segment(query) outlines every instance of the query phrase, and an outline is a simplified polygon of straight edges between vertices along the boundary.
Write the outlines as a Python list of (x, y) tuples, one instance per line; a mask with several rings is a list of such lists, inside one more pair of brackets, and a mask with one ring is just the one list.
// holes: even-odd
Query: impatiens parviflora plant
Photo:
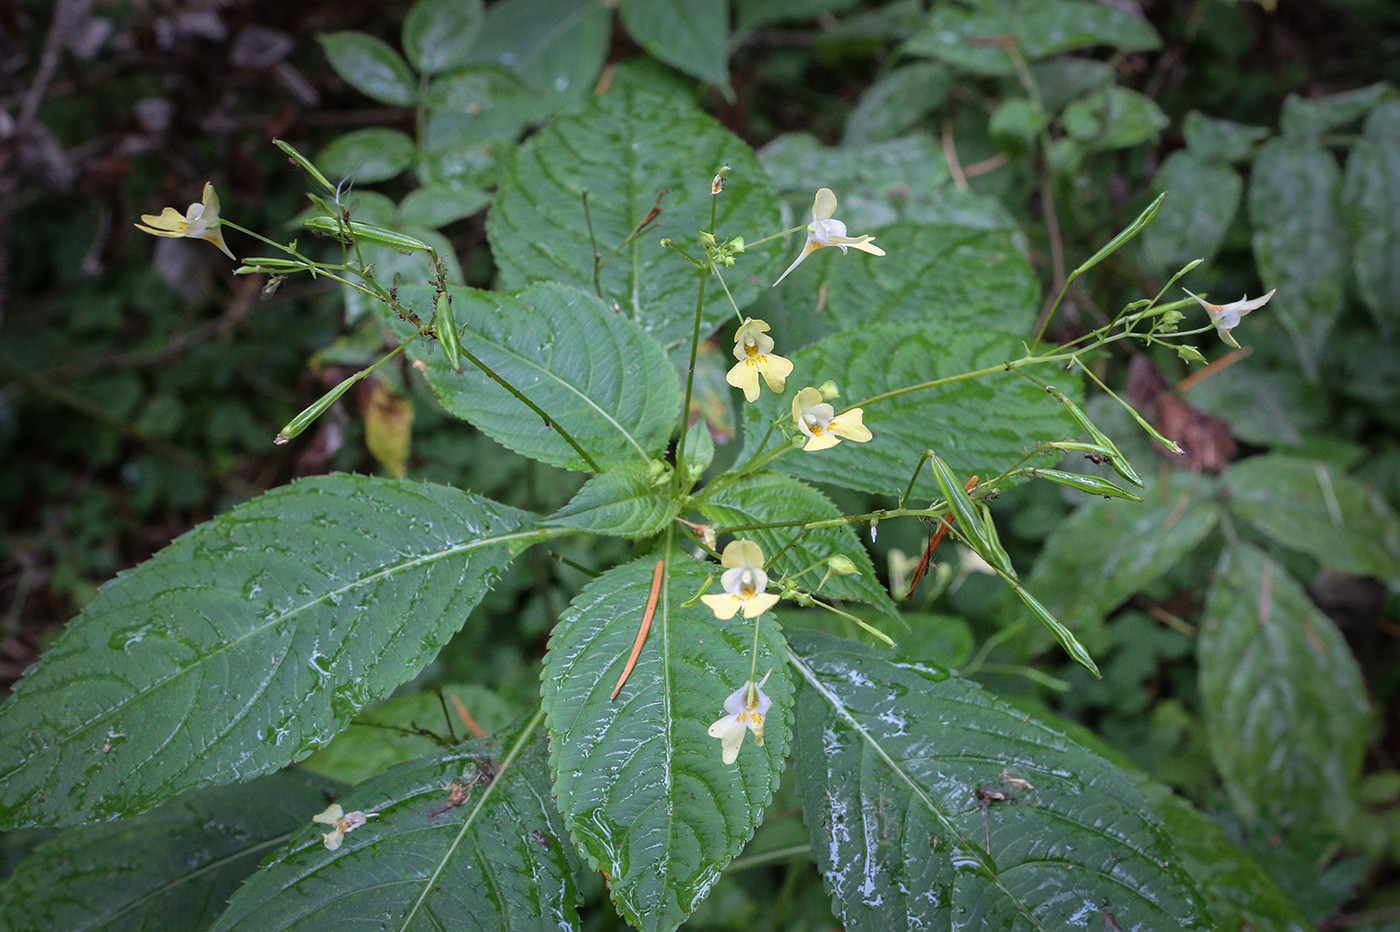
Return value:
[[(328, 743), (366, 707), (418, 676), (522, 549), (589, 533), (635, 540), (637, 556), (592, 578), (555, 622), (543, 664), (540, 706), (503, 732), (394, 767), (305, 811), (298, 829), (263, 842), (215, 930), (328, 928), (367, 916), (394, 929), (462, 926), (577, 929), (580, 874), (600, 871), (618, 912), (638, 930), (671, 930), (683, 923), (754, 834), (789, 759), (796, 771), (813, 853), (846, 928), (947, 927), (970, 909), (989, 925), (1052, 929), (1113, 921), (1122, 930), (1211, 927), (1193, 878), (1142, 795), (1116, 767), (947, 670), (899, 659), (899, 614), (856, 530), (905, 517), (942, 526), (1013, 590), (1074, 658), (1098, 674), (1089, 652), (1023, 585), (999, 538), (991, 507), (999, 490), (1033, 479), (1137, 501), (1131, 489), (1056, 466), (1066, 454), (1107, 461), (1130, 487), (1143, 485), (1129, 462), (1083, 412), (1078, 376), (1089, 356), (1124, 339), (1169, 346), (1195, 359), (1176, 328), (1192, 298), (1162, 304), (1165, 291), (1124, 308), (1110, 323), (1060, 348), (942, 320), (879, 324), (792, 346), (781, 323), (745, 313), (771, 275), (775, 241), (805, 231), (798, 262), (822, 246), (854, 247), (878, 263), (884, 253), (833, 220), (835, 194), (818, 192), (811, 224), (778, 232), (776, 200), (752, 152), (700, 114), (683, 137), (730, 161), (707, 188), (682, 159), (673, 169), (619, 156), (579, 163), (527, 141), (503, 182), (487, 230), (510, 293), (456, 286), (434, 248), (402, 232), (361, 222), (313, 163), (281, 144), (318, 185), (306, 229), (332, 239), (337, 256), (248, 233), (283, 254), (244, 260), (239, 274), (323, 276), (375, 299), (394, 346), (378, 364), (405, 353), (449, 412), (526, 457), (589, 476), (574, 498), (550, 515), (529, 513), (447, 485), (349, 475), (314, 476), (274, 490), (198, 527), (103, 589), (0, 708), (0, 828), (123, 820), (292, 766)], [(719, 324), (716, 307), (736, 317), (730, 384), (744, 390), (744, 445), (728, 470), (713, 469), (714, 443), (703, 422), (691, 424), (699, 345)], [(628, 217), (600, 197), (614, 171), (645, 173), (687, 196)], [(781, 602), (841, 614), (885, 642), (879, 648), (781, 626), (771, 609)], [(559, 120), (557, 134), (606, 137), (631, 110), (662, 107), (638, 94)], [(379, 282), (362, 244), (423, 253), (421, 281)], [(202, 210), (152, 231), (209, 239), (225, 226), (210, 188)], [(849, 515), (802, 478), (888, 496), (883, 508)], [(371, 367), (349, 379), (283, 427), (277, 442), (294, 439)], [(520, 186), (539, 149), (565, 174)], [(1086, 271), (1146, 225), (1160, 200), (1075, 274)], [(692, 308), (637, 296), (673, 294), (682, 282), (694, 287)], [(204, 819), (189, 845), (219, 836), (220, 820)], [(673, 234), (658, 244), (646, 231), (658, 212)]]

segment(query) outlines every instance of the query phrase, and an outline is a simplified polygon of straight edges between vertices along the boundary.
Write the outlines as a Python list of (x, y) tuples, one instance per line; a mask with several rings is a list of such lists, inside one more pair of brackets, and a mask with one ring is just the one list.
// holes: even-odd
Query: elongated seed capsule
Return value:
[(446, 291), (437, 294), (434, 331), (450, 366), (457, 372), (461, 372), (461, 348), (459, 334), (451, 308), (451, 297)]
[(1048, 469), (1034, 468), (1028, 471), (1029, 475), (1074, 488), (1087, 493), (1141, 502), (1142, 498), (1127, 491), (1100, 477)]
[(1112, 453), (1109, 464), (1122, 478), (1140, 487), (1144, 485), (1142, 481), (1131, 465), (1118, 449), (1114, 443), (1093, 424), (1079, 407), (1060, 391), (1052, 387), (1047, 387), (1047, 391), (1063, 403), (1071, 415), (1097, 445), (1108, 448)]
[(278, 445), (284, 444), (301, 433), (322, 414), (354, 384), (366, 375), (369, 370), (362, 370), (341, 382), (287, 423), (278, 433), (273, 442)]
[(330, 183), (314, 164), (291, 145), (280, 139), (273, 139), (274, 144), (285, 153), (315, 180), (325, 187), (327, 191), (334, 192), (336, 187)]
[(345, 242), (355, 239), (365, 244), (382, 246), (405, 251), (430, 251), (430, 247), (422, 241), (379, 226), (352, 221), (347, 223), (334, 217), (318, 216), (309, 218), (303, 221), (303, 226), (315, 232), (335, 237)]

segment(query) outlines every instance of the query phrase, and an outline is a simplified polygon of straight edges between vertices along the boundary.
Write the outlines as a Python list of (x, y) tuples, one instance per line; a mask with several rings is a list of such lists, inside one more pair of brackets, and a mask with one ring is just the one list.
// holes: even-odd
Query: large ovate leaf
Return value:
[[(510, 449), (550, 464), (576, 470), (594, 469), (550, 424), (561, 426), (602, 467), (648, 459), (661, 451), (678, 419), (681, 401), (677, 376), (658, 343), (623, 316), (616, 314), (593, 295), (563, 285), (539, 283), (514, 294), (453, 288), (451, 293), (463, 351), (475, 356), (532, 401), (552, 420), (548, 422), (465, 358), (460, 372), (453, 371), (443, 353), (412, 346), (410, 354), (425, 360), (432, 388), (447, 411), (470, 422)], [(417, 307), (425, 318), (432, 313), (433, 293), (427, 288), (403, 288), (400, 298)]]
[(632, 463), (619, 466), (589, 480), (572, 500), (542, 523), (548, 526), (566, 526), (597, 533), (634, 538), (648, 537), (664, 529), (678, 514), (671, 473), (643, 464)]
[(1197, 646), (1201, 696), (1210, 750), (1237, 813), (1264, 838), (1274, 832), (1306, 834), (1344, 828), (1354, 812), (1361, 763), (1369, 731), (1370, 711), (1360, 670), (1346, 642), (1333, 623), (1310, 602), (1301, 585), (1259, 548), (1239, 543), (1224, 550), (1212, 585)]
[[(661, 212), (646, 230), (603, 266), (598, 277), (604, 299), (665, 344), (690, 338), (699, 283), (696, 269), (677, 253), (657, 245), (661, 237), (670, 237), (689, 251), (699, 251), (697, 231), (709, 229), (712, 200), (716, 208), (717, 235), (755, 240), (781, 229), (768, 181), (750, 148), (696, 108), (678, 107), (674, 100), (625, 86), (597, 100), (575, 116), (556, 120), (518, 149), (506, 171), (488, 221), (488, 235), (506, 287), (513, 288), (540, 279), (564, 282), (594, 292), (595, 249), (606, 257), (618, 248), (658, 201)], [(780, 249), (775, 241), (742, 254), (739, 267), (726, 273), (726, 281), (740, 309), (753, 300), (762, 285), (747, 280), (745, 272), (775, 265)], [(718, 282), (709, 283), (701, 332), (708, 332), (734, 313)], [(709, 186), (714, 172), (726, 163), (733, 167), (723, 193), (715, 199)]]
[(364, 94), (379, 102), (393, 106), (410, 106), (415, 102), (417, 94), (417, 81), (409, 67), (398, 52), (376, 37), (358, 31), (340, 31), (321, 34), (318, 38), (331, 65), (338, 75)]
[(939, 62), (914, 62), (892, 70), (867, 88), (847, 119), (843, 144), (848, 145), (866, 145), (893, 139), (918, 125), (928, 113), (943, 105), (953, 85), (953, 75), (948, 67)]
[[(791, 573), (796, 583), (812, 591), (827, 572), (827, 559), (842, 554), (853, 562), (858, 572), (850, 576), (830, 576), (819, 591), (825, 596), (869, 602), (890, 618), (898, 619), (898, 610), (877, 575), (867, 552), (849, 523), (804, 531), (797, 527), (775, 528), (771, 527), (733, 532), (735, 537), (754, 540), (770, 558), (783, 554), (764, 568), (772, 579)], [(705, 489), (698, 504), (701, 513), (719, 528), (752, 524), (768, 524), (789, 521), (819, 521), (840, 518), (841, 512), (824, 494), (801, 482), (778, 474), (762, 472), (737, 478), (723, 477)]]
[(1009, 705), (941, 669), (890, 661), (872, 650), (822, 635), (794, 635), (800, 686), (795, 729), (795, 766), (814, 853), (846, 928), (852, 932), (924, 929), (945, 930), (1115, 928), (1130, 932), (1166, 929), (1204, 929), (1209, 926), (1164, 828), (1127, 777), (1103, 759)]
[(1284, 135), (1295, 139), (1320, 137), (1324, 134), (1340, 128), (1361, 118), (1377, 103), (1387, 98), (1395, 98), (1395, 90), (1385, 82), (1379, 82), (1371, 85), (1342, 92), (1307, 97), (1292, 93), (1285, 99), (1281, 114), (1280, 127)]
[(443, 929), (563, 932), (579, 929), (572, 861), (562, 822), (550, 798), (545, 744), (528, 724), (522, 733), (471, 742), (449, 752), (406, 763), (358, 786), (339, 802), (345, 811), (377, 812), (366, 824), (346, 834), (338, 851), (327, 850), (321, 837), (328, 827), (310, 821), (321, 807), (305, 810), (302, 830), (241, 888), (214, 929), (271, 932), (347, 929), (372, 919), (375, 928), (403, 932), (436, 932)]
[[(902, 495), (924, 451), (932, 448), (961, 476), (995, 476), (1016, 462), (1035, 442), (1073, 437), (1079, 431), (1060, 404), (1026, 379), (997, 367), (1025, 354), (1019, 339), (969, 323), (935, 319), (919, 324), (882, 324), (853, 330), (791, 353), (795, 368), (788, 381), (790, 390), (834, 379), (842, 394), (837, 406), (864, 405), (864, 423), (875, 435), (868, 443), (843, 442), (833, 448), (813, 453), (787, 448), (770, 467), (807, 480), (890, 495)], [(792, 424), (790, 400), (764, 393), (757, 404), (745, 405), (746, 457), (754, 456), (773, 418)], [(921, 472), (914, 499), (938, 497), (938, 486), (929, 469)], [(874, 396), (940, 379), (956, 380), (867, 404)], [(1068, 375), (1057, 385), (1074, 398), (1080, 391)], [(973, 379), (958, 379), (962, 374), (984, 369), (995, 370)], [(784, 349), (782, 332), (774, 331), (780, 354)]]
[(675, 68), (728, 90), (728, 32), (729, 0), (621, 0), (619, 11), (621, 20), (631, 35), (646, 51)]
[(331, 177), (351, 178), (362, 185), (386, 180), (399, 174), (412, 163), (415, 149), (413, 140), (403, 132), (385, 127), (371, 127), (353, 131), (337, 138), (322, 150), (317, 157), (318, 168)]
[(1230, 496), (1229, 510), (1284, 547), (1310, 554), (1326, 566), (1352, 573), (1374, 576), (1388, 582), (1400, 579), (1400, 522), (1379, 493), (1322, 461), (1276, 454), (1253, 457), (1234, 464), (1224, 477)]
[[(542, 695), (550, 731), (555, 797), (576, 843), (592, 865), (607, 873), (612, 898), (625, 919), (642, 932), (675, 929), (706, 895), (721, 871), (750, 838), (776, 788), (787, 750), (791, 689), (784, 661), (785, 642), (770, 614), (762, 618), (757, 657), (758, 678), (773, 670), (762, 689), (773, 700), (762, 748), (747, 735), (734, 764), (722, 763), (720, 741), (707, 736), (708, 725), (724, 715), (723, 701), (750, 678), (755, 622), (741, 616), (721, 621), (701, 602), (682, 606), (702, 589), (715, 564), (702, 564), (669, 546), (650, 557), (613, 569), (590, 584), (574, 600), (553, 631), (545, 664)], [(655, 616), (634, 669), (615, 699), (610, 699), (639, 631), (654, 576), (656, 556), (666, 560)]]
[(420, 73), (427, 75), (437, 74), (462, 66), (470, 60), (471, 48), (481, 29), (484, 11), (482, 0), (417, 0), (405, 19), (402, 36), (403, 46), (409, 59)]
[(1361, 299), (1373, 316), (1383, 335), (1391, 336), (1400, 322), (1400, 102), (1390, 101), (1376, 107), (1367, 118), (1362, 137), (1352, 148), (1347, 159), (1343, 193), (1348, 223), (1355, 245), (1352, 265)]
[(469, 53), (469, 62), (507, 67), (536, 89), (569, 101), (580, 98), (591, 90), (605, 60), (611, 31), (611, 14), (608, 5), (598, 0), (500, 0), (488, 8), (479, 34)]
[(1214, 259), (1239, 208), (1244, 183), (1238, 173), (1227, 164), (1208, 161), (1189, 150), (1179, 150), (1168, 157), (1153, 183), (1154, 191), (1168, 193), (1152, 223), (1143, 231), (1143, 245), (1153, 274), (1168, 276), (1195, 258)]
[(1258, 145), (1271, 135), (1268, 128), (1210, 117), (1198, 111), (1193, 110), (1187, 114), (1183, 122), (1182, 129), (1187, 148), (1192, 155), (1206, 162), (1229, 164), (1248, 160)]
[[(1266, 312), (1277, 316), (1290, 333), (1303, 368), (1315, 379), (1319, 355), (1342, 308), (1349, 257), (1346, 231), (1340, 206), (1341, 174), (1333, 157), (1317, 139), (1275, 139), (1262, 146), (1253, 163), (1249, 193), (1250, 220), (1254, 230), (1253, 249), (1265, 289), (1278, 289)], [(1213, 296), (1214, 301), (1234, 300), (1233, 296)]]
[(249, 779), (299, 760), (330, 740), (363, 707), (414, 676), (461, 624), (512, 555), (530, 539), (524, 513), (448, 487), (338, 475), (308, 479), (282, 487), (193, 529), (151, 559), (106, 585), (0, 706), (0, 824), (9, 826), (105, 820), (143, 812), (189, 788)]
[(1189, 553), (1215, 528), (1220, 510), (1210, 497), (1214, 491), (1209, 481), (1178, 472), (1170, 480), (1143, 492), (1144, 503), (1097, 499), (1087, 502), (1054, 529), (1025, 585), (1071, 630), (1083, 632), (1099, 625), (1117, 606), (1161, 577)]
[(8, 929), (91, 930), (111, 932), (159, 929), (169, 932), (204, 932), (223, 910), (226, 900), (271, 850), (281, 845), (314, 813), (324, 808), (324, 792), (341, 789), (331, 781), (285, 771), (242, 785), (196, 790), (138, 817), (118, 823), (71, 827), (36, 849), (0, 887), (0, 912)]

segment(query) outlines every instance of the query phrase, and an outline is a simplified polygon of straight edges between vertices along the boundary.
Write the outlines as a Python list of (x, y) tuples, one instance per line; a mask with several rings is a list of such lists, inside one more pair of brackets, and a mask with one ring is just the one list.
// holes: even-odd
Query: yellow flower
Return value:
[(727, 383), (743, 390), (747, 401), (752, 402), (757, 400), (760, 394), (759, 379), (760, 373), (769, 389), (780, 394), (784, 389), (786, 377), (792, 372), (793, 365), (790, 360), (772, 353), (775, 341), (765, 333), (771, 329), (765, 321), (754, 319), (746, 319), (736, 332), (733, 354), (738, 361), (729, 371), (726, 376)]
[(763, 681), (757, 684), (748, 681), (725, 700), (724, 707), (728, 715), (722, 717), (709, 726), (708, 735), (720, 739), (722, 747), (722, 759), (725, 764), (732, 764), (736, 761), (746, 730), (754, 733), (756, 746), (764, 746), (764, 718), (772, 705), (772, 700), (763, 693), (760, 687), (767, 679), (766, 675)]
[(369, 818), (377, 816), (379, 812), (367, 812), (358, 810), (345, 814), (340, 804), (332, 804), (320, 814), (312, 817), (315, 822), (334, 826), (333, 831), (323, 834), (323, 842), (327, 849), (334, 851), (341, 846), (344, 835), (366, 824)]
[(175, 238), (191, 238), (202, 239), (214, 244), (231, 259), (237, 260), (226, 244), (219, 226), (219, 201), (211, 182), (205, 184), (202, 203), (191, 204), (183, 217), (176, 208), (166, 207), (160, 215), (142, 215), (143, 224), (134, 224), (138, 229), (157, 236)]
[(727, 545), (721, 557), (721, 563), (726, 569), (721, 578), (722, 593), (702, 596), (702, 600), (721, 620), (731, 619), (742, 607), (745, 618), (755, 618), (779, 602), (779, 596), (765, 592), (768, 582), (767, 574), (763, 570), (764, 556), (758, 544), (747, 540), (734, 540)]
[(873, 439), (870, 430), (863, 425), (863, 409), (857, 407), (836, 416), (833, 406), (825, 401), (819, 389), (808, 387), (798, 392), (792, 403), (792, 414), (797, 427), (808, 438), (803, 450), (814, 451), (830, 448), (844, 439), (862, 443)]
[(1266, 304), (1276, 292), (1276, 288), (1261, 297), (1251, 300), (1244, 296), (1238, 301), (1223, 305), (1211, 304), (1188, 290), (1187, 293), (1204, 308), (1223, 341), (1239, 349), (1239, 344), (1229, 331), (1238, 325), (1242, 317), (1251, 311)]
[(887, 255), (884, 250), (872, 244), (873, 236), (847, 237), (845, 223), (832, 218), (837, 206), (837, 199), (829, 188), (820, 188), (816, 195), (813, 208), (813, 222), (808, 227), (808, 237), (803, 250), (789, 268), (773, 283), (775, 287), (813, 252), (826, 246), (838, 246), (844, 254), (852, 247), (877, 256)]

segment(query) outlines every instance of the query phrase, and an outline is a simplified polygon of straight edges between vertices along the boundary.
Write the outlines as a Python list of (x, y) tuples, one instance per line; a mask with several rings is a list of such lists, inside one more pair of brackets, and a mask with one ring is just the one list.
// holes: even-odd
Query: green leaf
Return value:
[(532, 123), (542, 121), (550, 114), (550, 100), (510, 71), (496, 67), (475, 67), (439, 77), (430, 84), (426, 93), (427, 121), (422, 141), (430, 157), (492, 143), (514, 143)]
[(598, 0), (503, 0), (489, 6), (480, 34), (471, 50), (470, 62), (508, 68), (537, 90), (557, 95), (562, 102), (580, 99), (592, 89), (605, 60), (611, 31), (611, 13), (608, 5)]
[[(828, 570), (825, 561), (835, 554), (850, 558), (859, 572), (850, 576), (831, 576), (821, 588), (821, 594), (834, 598), (858, 600), (872, 604), (888, 618), (899, 621), (899, 612), (878, 576), (868, 554), (850, 524), (844, 524), (809, 530), (804, 534), (795, 528), (756, 528), (736, 533), (736, 537), (755, 540), (771, 562), (765, 569), (773, 579), (791, 574), (805, 589), (814, 589)], [(761, 472), (737, 478), (723, 477), (704, 489), (697, 507), (716, 527), (796, 521), (833, 520), (842, 513), (824, 494), (794, 479), (772, 473)], [(774, 559), (797, 536), (797, 543)], [(815, 568), (801, 577), (796, 575), (816, 564)]]
[(1326, 566), (1352, 573), (1374, 576), (1390, 583), (1400, 578), (1400, 521), (1378, 493), (1324, 462), (1277, 454), (1249, 458), (1233, 464), (1225, 476), (1230, 511), (1279, 544), (1311, 555)]
[(1262, 837), (1293, 827), (1305, 835), (1327, 825), (1340, 832), (1352, 817), (1371, 716), (1361, 672), (1347, 644), (1332, 622), (1312, 605), (1302, 587), (1260, 549), (1240, 543), (1224, 550), (1212, 585), (1197, 645), (1202, 703), (1211, 753), (1237, 813)]
[(678, 506), (674, 498), (671, 473), (665, 470), (652, 470), (649, 465), (631, 462), (589, 479), (570, 502), (542, 523), (547, 526), (571, 527), (600, 534), (633, 538), (649, 537), (663, 530), (678, 514)]
[(1280, 127), (1284, 135), (1296, 141), (1302, 138), (1315, 138), (1360, 119), (1378, 102), (1395, 96), (1395, 91), (1383, 81), (1369, 86), (1314, 98), (1307, 98), (1291, 93), (1284, 101)]
[(1314, 389), (1298, 371), (1253, 365), (1251, 360), (1246, 360), (1214, 373), (1210, 378), (1192, 385), (1183, 395), (1191, 405), (1228, 422), (1231, 435), (1248, 443), (1264, 447), (1287, 446), (1297, 447), (1303, 445), (1303, 433), (1321, 428), (1330, 419), (1328, 399)]
[(1030, 576), (1023, 582), (1029, 591), (1040, 596), (1048, 609), (1070, 629), (1080, 633), (1096, 628), (1118, 605), (1163, 575), (1200, 544), (1216, 525), (1220, 511), (1210, 497), (1212, 489), (1209, 483), (1175, 471), (1169, 482), (1145, 489), (1143, 505), (1113, 500), (1089, 501), (1060, 523), (1047, 540)]
[(1249, 193), (1250, 220), (1254, 230), (1253, 250), (1265, 288), (1278, 290), (1269, 308), (1290, 332), (1300, 360), (1309, 377), (1316, 381), (1318, 361), (1327, 338), (1342, 309), (1349, 258), (1347, 236), (1340, 205), (1341, 175), (1333, 156), (1315, 139), (1274, 139), (1262, 146), (1253, 163)]
[(10, 929), (162, 930), (199, 932), (213, 924), (229, 898), (271, 848), (279, 846), (314, 813), (324, 808), (324, 792), (342, 789), (330, 781), (286, 771), (247, 784), (192, 792), (141, 816), (118, 823), (71, 827), (36, 849), (0, 888), (0, 913)]
[(295, 762), (330, 740), (363, 707), (415, 675), (457, 629), (514, 552), (532, 536), (520, 530), (527, 514), (447, 487), (340, 475), (306, 479), (275, 490), (190, 531), (151, 559), (106, 585), (0, 707), (0, 824), (11, 826), (103, 820), (137, 814), (195, 786), (244, 780)]
[[(214, 929), (218, 932), (233, 930), (338, 930), (372, 921), (377, 927), (408, 932), (432, 932), (446, 928), (570, 932), (579, 928), (574, 870), (562, 822), (550, 798), (544, 740), (527, 741), (538, 717), (520, 734), (471, 742), (449, 752), (406, 763), (355, 788), (339, 802), (345, 811), (377, 812), (366, 824), (346, 834), (338, 851), (326, 850), (321, 837), (328, 827), (310, 821), (321, 807), (304, 812), (302, 830), (237, 892)], [(454, 782), (467, 797), (455, 807), (448, 801)]]
[(491, 196), (480, 188), (458, 190), (437, 184), (427, 184), (410, 192), (398, 206), (395, 215), (395, 221), (400, 225), (430, 229), (438, 229), (458, 220), (474, 215), (490, 204)]
[(405, 19), (402, 34), (402, 42), (408, 58), (420, 73), (430, 75), (441, 73), (461, 66), (469, 62), (471, 47), (481, 30), (484, 9), (482, 0), (417, 0)]
[(1180, 150), (1167, 157), (1153, 183), (1153, 191), (1168, 194), (1154, 220), (1143, 232), (1143, 244), (1150, 270), (1157, 275), (1169, 275), (1196, 258), (1204, 258), (1208, 263), (1215, 257), (1238, 210), (1243, 190), (1243, 181), (1233, 167), (1202, 159), (1189, 150)]
[(1122, 930), (1205, 929), (1208, 925), (1165, 830), (1126, 776), (1099, 757), (1005, 703), (939, 668), (891, 662), (873, 651), (821, 635), (795, 635), (794, 663), (800, 675), (794, 757), (812, 847), (845, 927), (853, 932), (924, 928), (1045, 930), (1108, 926), (1107, 910)]
[(397, 52), (381, 40), (365, 33), (353, 30), (319, 34), (318, 38), (331, 65), (338, 75), (358, 90), (375, 100), (393, 106), (412, 106), (416, 101), (417, 81), (407, 64)]
[(900, 67), (887, 73), (868, 88), (847, 119), (843, 145), (867, 145), (893, 139), (919, 124), (925, 115), (943, 105), (952, 87), (953, 77), (947, 66), (937, 62), (915, 62)]
[(358, 183), (367, 184), (383, 181), (398, 175), (412, 164), (415, 148), (413, 140), (403, 132), (385, 128), (373, 127), (350, 132), (339, 137), (320, 151), (317, 160), (320, 168), (331, 175), (352, 178)]
[(609, 570), (576, 597), (554, 629), (545, 663), (542, 696), (549, 723), (555, 798), (575, 841), (592, 866), (608, 873), (611, 897), (624, 918), (641, 932), (675, 929), (705, 896), (721, 871), (750, 838), (776, 788), (787, 750), (791, 687), (784, 662), (785, 642), (770, 614), (761, 624), (757, 662), (758, 678), (773, 670), (763, 690), (774, 702), (766, 720), (764, 746), (756, 747), (747, 735), (734, 764), (723, 764), (719, 742), (705, 733), (709, 724), (724, 715), (723, 701), (750, 678), (755, 623), (738, 616), (722, 622), (702, 602), (681, 608), (713, 575), (710, 568), (668, 547), (660, 600), (639, 660), (615, 700), (609, 699), (635, 641), (652, 583), (655, 560), (650, 557)]
[(778, 22), (811, 19), (826, 13), (842, 12), (858, 5), (859, 0), (735, 0), (735, 9), (738, 22), (737, 30), (741, 33)]
[(1362, 137), (1353, 147), (1348, 157), (1342, 194), (1348, 225), (1355, 244), (1352, 265), (1361, 299), (1371, 313), (1383, 336), (1388, 338), (1394, 334), (1400, 321), (1400, 102), (1389, 101), (1378, 105), (1367, 118)]
[[(864, 405), (864, 423), (875, 435), (869, 443), (845, 442), (816, 454), (787, 449), (770, 467), (801, 478), (886, 495), (902, 495), (924, 451), (933, 446), (958, 475), (991, 477), (1014, 464), (1024, 450), (1043, 440), (1068, 439), (1079, 430), (1061, 405), (1023, 377), (1000, 369), (1004, 362), (1025, 355), (1020, 341), (974, 324), (936, 318), (921, 324), (886, 324), (864, 327), (801, 349), (791, 355), (796, 368), (788, 384), (792, 388), (833, 378), (842, 392), (841, 405)], [(792, 425), (790, 402), (764, 393), (757, 404), (745, 405), (745, 459), (754, 456), (773, 419)], [(976, 379), (959, 380), (867, 404), (867, 400), (882, 393), (940, 379), (952, 379), (983, 368), (994, 370)], [(911, 500), (939, 498), (938, 487), (930, 471), (923, 470)], [(782, 333), (774, 331), (782, 351)]]
[[(652, 458), (665, 447), (679, 415), (681, 401), (677, 375), (659, 346), (630, 321), (612, 311), (592, 295), (561, 285), (539, 283), (514, 294), (451, 288), (454, 315), (461, 329), (461, 347), (490, 367), (545, 412), (602, 466)], [(467, 360), (461, 373), (453, 372), (441, 353), (428, 354), (415, 343), (409, 354), (427, 362), (426, 374), (442, 406), (516, 452), (566, 469), (593, 470), (549, 424)], [(424, 288), (403, 288), (400, 298), (419, 308), (431, 307), (432, 291)]]
[(1193, 109), (1184, 119), (1182, 130), (1189, 153), (1204, 161), (1224, 163), (1234, 163), (1248, 160), (1253, 154), (1258, 144), (1271, 135), (1269, 128), (1239, 123), (1233, 121), (1209, 117)]
[(1124, 149), (1153, 140), (1171, 122), (1152, 99), (1138, 92), (1115, 85), (1092, 93), (1071, 103), (1060, 117), (1067, 134), (1092, 150)]
[(650, 54), (681, 71), (716, 85), (728, 93), (728, 0), (621, 0), (619, 11), (622, 22), (631, 36)]
[[(678, 107), (673, 100), (624, 88), (596, 100), (576, 115), (555, 120), (520, 147), (507, 169), (488, 221), (488, 234), (507, 289), (540, 279), (554, 280), (594, 291), (594, 247), (584, 209), (585, 192), (597, 249), (605, 256), (617, 249), (660, 199), (660, 216), (600, 270), (603, 300), (618, 307), (664, 345), (690, 339), (699, 281), (697, 271), (676, 252), (658, 246), (661, 236), (670, 236), (689, 251), (698, 250), (696, 231), (709, 227), (712, 199), (717, 201), (717, 236), (755, 239), (781, 229), (767, 179), (748, 146), (696, 109)], [(740, 309), (752, 301), (762, 285), (747, 280), (746, 271), (772, 268), (780, 258), (777, 242), (749, 250), (725, 279)], [(707, 333), (734, 313), (719, 283), (710, 281), (701, 330)], [(709, 192), (712, 174), (725, 163), (734, 167), (724, 191), (716, 200)]]
[(936, 57), (956, 67), (984, 75), (1014, 75), (1013, 60), (997, 40), (1011, 35), (1025, 60), (1035, 61), (1073, 50), (1094, 46), (1110, 46), (1121, 52), (1157, 49), (1161, 43), (1155, 31), (1141, 15), (1087, 0), (976, 0), (967, 4), (936, 4), (924, 31), (911, 38), (904, 46), (905, 53)]

